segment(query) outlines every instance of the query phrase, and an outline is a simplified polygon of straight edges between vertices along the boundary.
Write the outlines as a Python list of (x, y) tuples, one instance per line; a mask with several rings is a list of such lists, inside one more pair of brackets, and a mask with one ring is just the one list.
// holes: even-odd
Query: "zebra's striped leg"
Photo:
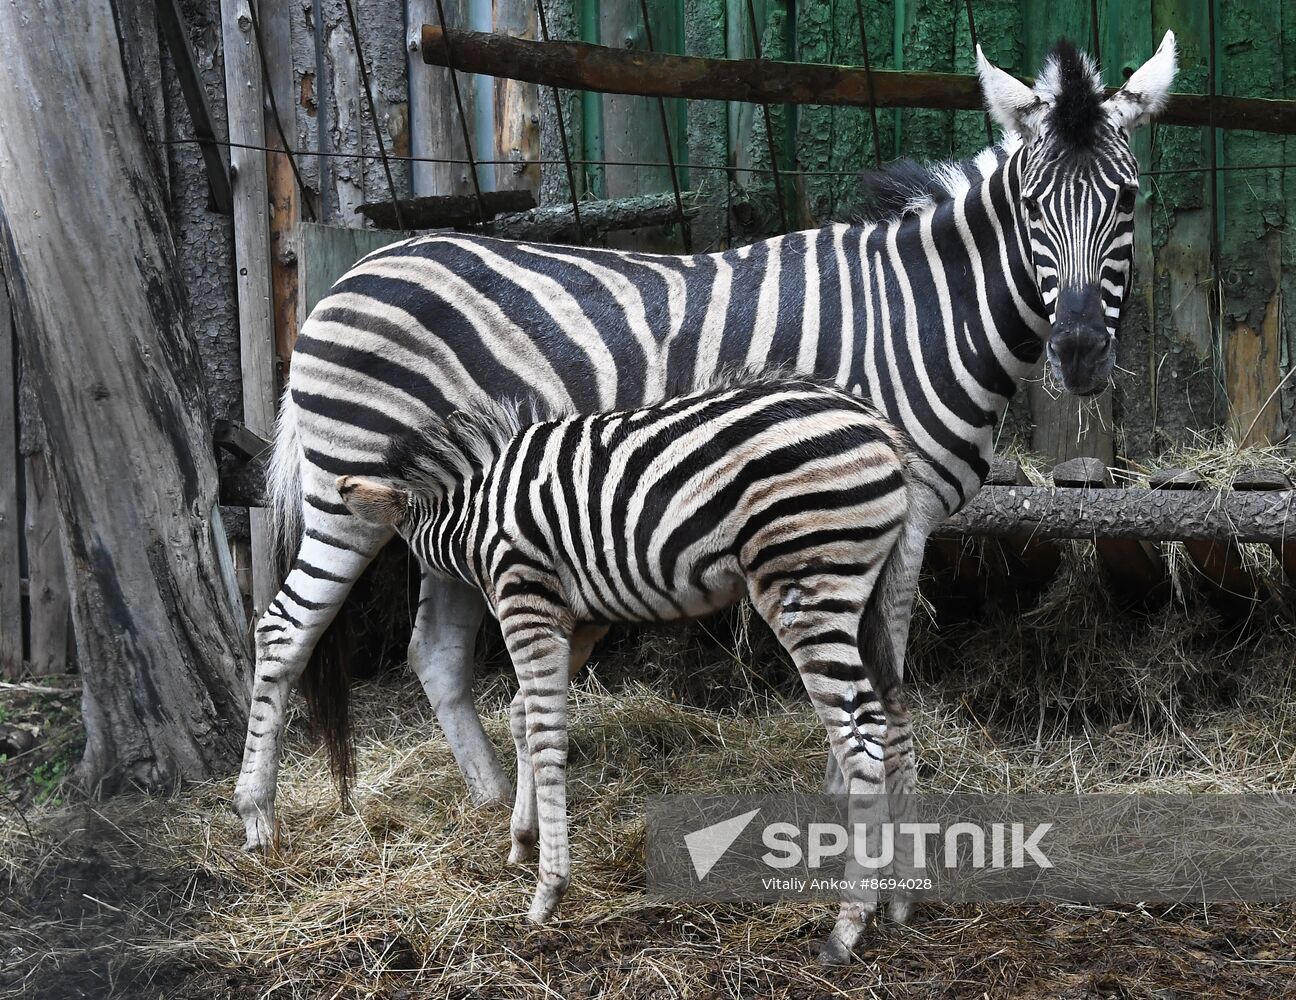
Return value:
[(565, 776), (568, 744), (567, 705), (571, 652), (569, 640), (550, 615), (541, 615), (529, 608), (510, 608), (502, 602), (499, 612), (502, 630), (516, 670), (525, 710), (525, 742), (533, 776), (539, 832), (539, 860), (537, 886), (527, 918), (534, 923), (545, 923), (555, 911), (567, 887), (570, 875)]
[[(523, 691), (520, 686), (510, 706), (510, 727), (516, 748), (518, 768), (517, 790), (511, 824), (512, 845), (508, 864), (517, 864), (531, 859), (535, 854), (535, 847), (539, 840), (539, 831), (536, 810), (534, 777), (526, 739), (526, 715)], [(595, 644), (608, 631), (607, 626), (585, 625), (576, 629), (569, 641), (570, 650), (568, 678), (574, 677), (585, 664)]]
[(419, 678), (467, 784), (471, 799), (479, 806), (507, 804), (512, 794), (511, 785), (501, 766), (495, 748), (483, 729), (473, 698), (474, 651), (477, 632), (486, 608), (481, 597), (467, 585), (438, 578), (425, 571), (422, 577), (418, 611), (409, 648), (409, 661)]
[(351, 516), (321, 515), (306, 520), (306, 532), (289, 575), (255, 628), (256, 670), (244, 757), (234, 796), (234, 807), (245, 823), (246, 850), (266, 850), (272, 845), (275, 832), (274, 805), (287, 701), (290, 690), (307, 663), (320, 636), (331, 623), (355, 581), (392, 533), (366, 524)]
[[(916, 769), (911, 718), (900, 689), (897, 684), (881, 692), (880, 699), (886, 722), (886, 739), (884, 765), (889, 817), (896, 830), (900, 824), (912, 821), (912, 796), (916, 788)], [(907, 836), (894, 838), (893, 876), (899, 881), (915, 876), (913, 838)], [(899, 923), (907, 922), (914, 904), (913, 891), (898, 887), (889, 896), (887, 908), (889, 917)]]
[(835, 927), (821, 947), (820, 961), (829, 965), (849, 962), (851, 950), (877, 912), (877, 892), (866, 888), (859, 880), (879, 873), (865, 869), (857, 859), (854, 832), (862, 826), (867, 832), (866, 855), (875, 859), (882, 852), (879, 820), (885, 818), (884, 767), (886, 720), (861, 659), (857, 641), (858, 626), (876, 571), (865, 579), (828, 573), (802, 576), (792, 582), (767, 581), (766, 589), (752, 594), (754, 604), (793, 659), (817, 713), (827, 731), (831, 752), (847, 780), (849, 841), (844, 877), (858, 886), (844, 894)]

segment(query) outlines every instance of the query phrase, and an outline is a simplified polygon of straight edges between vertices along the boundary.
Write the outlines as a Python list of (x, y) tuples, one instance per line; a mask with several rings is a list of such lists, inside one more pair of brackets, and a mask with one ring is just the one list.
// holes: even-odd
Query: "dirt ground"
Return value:
[[(405, 669), (385, 672), (355, 688), (359, 777), (352, 811), (342, 811), (302, 719), (293, 715), (280, 784), (280, 848), (268, 858), (243, 854), (241, 826), (229, 809), (232, 778), (182, 789), (167, 799), (131, 795), (87, 803), (58, 781), (76, 755), (76, 697), (0, 692), (7, 720), (39, 729), (36, 748), (0, 767), (0, 997), (369, 998), (821, 998), (1186, 998), (1296, 996), (1296, 902), (1269, 905), (925, 906), (907, 927), (881, 922), (847, 970), (823, 970), (814, 963), (815, 945), (832, 921), (828, 904), (666, 905), (643, 890), (643, 803), (662, 792), (742, 793), (819, 787), (825, 750), (821, 731), (785, 664), (754, 625), (736, 614), (685, 628), (611, 637), (573, 689), (570, 784), (575, 878), (556, 925), (534, 930), (523, 921), (535, 872), (506, 868), (508, 815), (471, 808), (447, 748), (416, 683)], [(912, 638), (912, 690), (922, 787), (929, 790), (1214, 792), (1291, 791), (1296, 785), (1296, 700), (1291, 689), (1296, 636), (1290, 593), (1277, 586), (1246, 630), (1231, 629), (1187, 581), (1170, 606), (1139, 615), (1115, 611), (1094, 585), (1092, 560), (1076, 545), (1058, 581), (1027, 606), (999, 597), (961, 623), (936, 629), (922, 612)], [(487, 642), (478, 697), (497, 747), (509, 747), (505, 707), (512, 685), (497, 647)]]

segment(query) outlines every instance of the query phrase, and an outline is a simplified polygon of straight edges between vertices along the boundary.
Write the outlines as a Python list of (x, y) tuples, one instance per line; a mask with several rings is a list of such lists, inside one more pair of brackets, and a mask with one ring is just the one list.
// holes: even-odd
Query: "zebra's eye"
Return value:
[(1040, 208), (1038, 199), (1032, 196), (1023, 196), (1023, 203), (1029, 215), (1034, 219), (1038, 219), (1040, 215)]
[(1134, 211), (1138, 190), (1137, 186), (1127, 186), (1121, 189), (1118, 201), (1118, 207), (1121, 213), (1128, 214)]

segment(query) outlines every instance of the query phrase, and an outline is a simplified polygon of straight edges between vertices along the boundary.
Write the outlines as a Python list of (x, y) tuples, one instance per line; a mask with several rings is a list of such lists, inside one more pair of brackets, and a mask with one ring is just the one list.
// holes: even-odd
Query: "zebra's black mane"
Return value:
[[(510, 440), (529, 424), (561, 419), (574, 414), (554, 411), (536, 403), (482, 401), (469, 408), (453, 411), (447, 418), (435, 417), (394, 437), (383, 455), (384, 478), (418, 495), (441, 498), (482, 473), (503, 451)], [(745, 388), (795, 384), (834, 388), (832, 380), (798, 374), (786, 369), (752, 371), (739, 367), (722, 371), (705, 383), (678, 395), (703, 395)]]
[(1071, 149), (1085, 149), (1093, 147), (1102, 134), (1102, 127), (1108, 118), (1103, 107), (1105, 93), (1097, 66), (1089, 55), (1080, 51), (1071, 41), (1062, 38), (1054, 45), (1038, 78), (1036, 90), (1051, 98), (1051, 106), (1046, 119), (1049, 134)]
[(856, 198), (854, 204), (836, 214), (833, 221), (854, 224), (887, 222), (926, 210), (948, 200), (984, 179), (1000, 165), (1017, 140), (1013, 138), (960, 161), (918, 161), (904, 156), (875, 169), (861, 171), (856, 178)]

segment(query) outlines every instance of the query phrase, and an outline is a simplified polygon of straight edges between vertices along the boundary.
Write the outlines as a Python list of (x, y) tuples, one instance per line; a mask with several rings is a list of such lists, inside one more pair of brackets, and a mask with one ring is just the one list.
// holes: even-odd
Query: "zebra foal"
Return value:
[[(497, 617), (520, 684), (510, 710), (518, 767), (510, 862), (529, 860), (539, 842), (539, 878), (529, 918), (542, 923), (554, 913), (570, 878), (565, 787), (568, 682), (612, 622), (662, 622), (710, 613), (748, 596), (795, 663), (851, 791), (903, 794), (913, 789), (911, 726), (900, 694), (894, 647), (873, 595), (909, 514), (904, 438), (868, 405), (844, 391), (800, 379), (722, 385), (644, 408), (568, 417), (521, 427), (515, 411), (496, 406), (452, 414), (394, 442), (388, 457), (390, 479), (341, 476), (336, 484), (345, 506), (366, 523), (396, 528), (428, 570), (474, 587)], [(846, 899), (822, 956), (843, 962), (877, 907), (874, 899)]]

